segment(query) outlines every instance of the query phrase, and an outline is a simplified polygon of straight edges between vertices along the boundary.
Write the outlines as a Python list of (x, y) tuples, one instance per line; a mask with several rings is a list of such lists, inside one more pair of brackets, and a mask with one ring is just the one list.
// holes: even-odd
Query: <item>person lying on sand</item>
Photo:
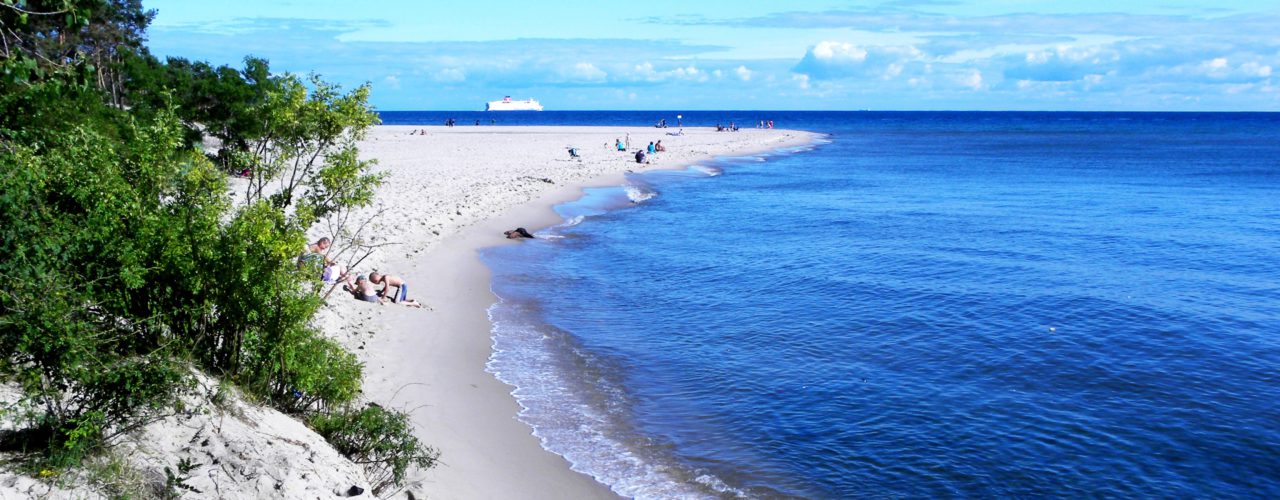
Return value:
[(369, 302), (382, 304), (382, 299), (368, 278), (364, 275), (360, 275), (356, 280), (354, 287), (348, 287), (344, 288), (351, 292), (356, 299)]
[[(416, 301), (407, 297), (407, 284), (401, 277), (374, 272), (369, 275), (369, 282), (373, 285), (382, 285), (383, 289), (377, 292), (377, 296), (381, 298), (389, 298), (392, 302), (412, 307), (422, 307), (422, 305)], [(388, 294), (390, 287), (396, 287), (397, 291), (389, 296)]]
[(512, 230), (506, 231), (503, 234), (509, 239), (517, 239), (528, 238), (532, 239), (534, 236), (528, 232), (525, 228), (521, 227)]

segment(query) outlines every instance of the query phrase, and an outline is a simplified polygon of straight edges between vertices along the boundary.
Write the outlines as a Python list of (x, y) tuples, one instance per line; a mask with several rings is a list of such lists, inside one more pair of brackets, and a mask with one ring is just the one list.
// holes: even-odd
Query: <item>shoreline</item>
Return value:
[[(572, 470), (567, 458), (544, 449), (541, 440), (517, 415), (522, 410), (510, 387), (486, 369), (494, 346), (488, 308), (498, 300), (491, 290), (491, 271), (479, 260), (479, 249), (518, 242), (504, 239), (502, 231), (519, 226), (535, 231), (563, 221), (553, 206), (580, 198), (587, 188), (624, 185), (626, 172), (680, 169), (720, 156), (744, 156), (812, 144), (821, 135), (800, 131), (761, 130), (750, 144), (723, 144), (719, 139), (735, 139), (739, 133), (709, 131), (716, 140), (699, 146), (714, 146), (670, 161), (642, 166), (631, 162), (612, 162), (591, 176), (549, 186), (518, 203), (507, 203), (498, 212), (473, 221), (425, 246), (425, 254), (417, 251), (388, 258), (382, 264), (412, 282), (411, 295), (433, 307), (433, 311), (386, 307), (360, 318), (382, 324), (355, 350), (366, 364), (366, 397), (381, 404), (409, 410), (423, 442), (442, 451), (441, 465), (418, 476), (419, 485), (410, 488), (441, 498), (613, 498), (619, 496), (590, 476)], [(486, 142), (521, 136), (559, 145), (564, 134), (588, 134), (596, 139), (621, 133), (652, 134), (654, 129), (611, 127), (539, 127), (461, 128), (453, 132), (442, 127), (380, 126), (374, 134), (428, 130), (428, 137), (480, 135)], [(395, 167), (379, 167), (390, 173), (389, 186), (398, 181)], [(369, 156), (381, 159), (375, 146)], [(704, 137), (708, 131), (691, 131)], [(558, 166), (553, 162), (542, 171)]]

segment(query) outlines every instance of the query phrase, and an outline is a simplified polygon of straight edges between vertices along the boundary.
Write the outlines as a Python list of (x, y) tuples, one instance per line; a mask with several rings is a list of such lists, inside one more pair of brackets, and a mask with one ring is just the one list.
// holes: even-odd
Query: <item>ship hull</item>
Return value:
[(531, 99), (523, 101), (494, 101), (486, 103), (485, 111), (543, 111), (542, 105), (535, 100)]

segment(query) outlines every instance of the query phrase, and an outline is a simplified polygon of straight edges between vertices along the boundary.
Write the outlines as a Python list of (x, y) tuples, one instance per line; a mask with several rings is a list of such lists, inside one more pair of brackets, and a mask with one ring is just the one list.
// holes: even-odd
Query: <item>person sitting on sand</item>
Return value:
[(654, 142), (651, 141), (647, 146), (647, 150), (648, 154), (654, 154), (656, 151)]
[(643, 150), (638, 150), (635, 154), (635, 159), (636, 163), (644, 163), (645, 161), (645, 151)]
[(322, 267), (321, 278), (324, 283), (332, 285), (342, 282), (351, 285), (350, 277), (345, 266), (330, 259), (327, 254), (331, 244), (331, 238), (322, 236), (316, 243), (307, 245), (306, 250), (299, 258), (298, 263), (299, 270), (313, 262), (318, 262)]
[[(383, 274), (376, 272), (372, 272), (369, 276), (368, 281), (373, 285), (382, 285), (383, 289), (377, 292), (377, 296), (381, 298), (389, 298), (392, 302), (412, 307), (422, 307), (422, 305), (416, 301), (407, 297), (407, 283), (401, 278), (397, 276)], [(389, 296), (388, 294), (390, 287), (396, 287), (397, 291)]]
[(654, 147), (655, 152), (665, 152), (666, 150), (664, 146), (662, 145), (661, 140), (657, 141)]
[(618, 138), (615, 142), (615, 146), (618, 151), (624, 151), (627, 149), (626, 148), (624, 144), (620, 138)]
[(528, 238), (532, 239), (534, 236), (528, 232), (525, 228), (521, 227), (512, 230), (506, 231), (503, 234), (509, 239), (517, 239)]

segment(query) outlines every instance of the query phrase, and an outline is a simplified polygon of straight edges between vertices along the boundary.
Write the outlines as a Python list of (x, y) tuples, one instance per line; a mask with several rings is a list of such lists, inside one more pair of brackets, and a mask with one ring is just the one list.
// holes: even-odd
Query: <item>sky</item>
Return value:
[(641, 2), (558, 0), (553, 2), (397, 0), (382, 1), (144, 0), (144, 6), (158, 13), (148, 32), (151, 53), (241, 67), (245, 55), (266, 58), (275, 72), (314, 73), (349, 88), (369, 82), (372, 102), (379, 110), (483, 110), (484, 102), (505, 97), (538, 99), (548, 110), (712, 110), (985, 110), (1280, 111), (1280, 1), (989, 0), (985, 1), (919, 0), (863, 1), (648, 0)]

